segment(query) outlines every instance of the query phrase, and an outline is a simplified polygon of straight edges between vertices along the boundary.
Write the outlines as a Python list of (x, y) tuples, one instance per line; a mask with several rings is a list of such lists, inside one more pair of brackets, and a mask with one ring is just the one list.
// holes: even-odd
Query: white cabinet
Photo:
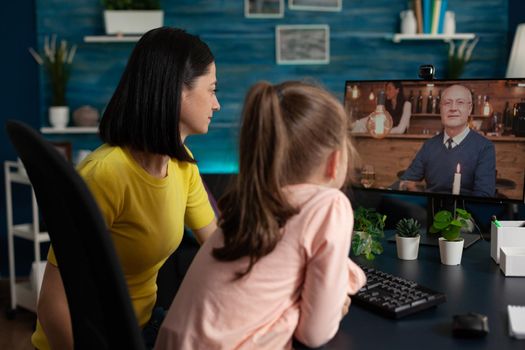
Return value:
[[(36, 305), (40, 290), (40, 284), (43, 274), (40, 244), (50, 240), (47, 232), (40, 232), (39, 221), (39, 212), (35, 195), (31, 187), (31, 198), (32, 220), (28, 223), (14, 223), (13, 215), (12, 184), (21, 184), (31, 186), (30, 182), (24, 171), (19, 171), (20, 167), (19, 163), (12, 161), (4, 161), (7, 224), (8, 246), (9, 270), (11, 302), (11, 308), (8, 312), (8, 316), (14, 317), (14, 312), (19, 305), (29, 310), (36, 312)], [(33, 242), (34, 254), (34, 261), (39, 263), (33, 264), (32, 278), (26, 282), (16, 282), (15, 265), (16, 261), (15, 257), (14, 240), (15, 236)]]

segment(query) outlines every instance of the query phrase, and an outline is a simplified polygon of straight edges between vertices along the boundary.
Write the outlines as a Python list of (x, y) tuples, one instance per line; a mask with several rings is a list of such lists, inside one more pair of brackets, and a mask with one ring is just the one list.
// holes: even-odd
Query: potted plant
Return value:
[(471, 214), (465, 210), (457, 208), (455, 211), (454, 216), (449, 210), (442, 210), (436, 213), (434, 217), (432, 226), (430, 228), (430, 233), (440, 233), (439, 242), (440, 257), (442, 264), (449, 265), (459, 265), (461, 262), (464, 241), (461, 235), (462, 228), (468, 228), (470, 222)]
[(411, 218), (402, 218), (396, 225), (396, 245), (398, 258), (404, 260), (413, 260), (417, 259), (418, 255), (418, 251), (420, 239), (420, 231), (421, 227), (419, 222), (415, 219)]
[(163, 26), (164, 17), (164, 13), (161, 9), (159, 0), (101, 0), (104, 8), (104, 18), (106, 34), (143, 34), (149, 30)]
[(384, 231), (386, 216), (376, 212), (375, 209), (369, 209), (362, 207), (358, 207), (354, 213), (354, 230), (352, 240), (352, 251), (355, 256), (364, 255), (367, 260), (371, 260), (375, 258), (375, 254), (380, 254), (384, 251), (381, 242), (384, 237)]
[(43, 53), (37, 53), (32, 47), (28, 50), (39, 65), (43, 66), (48, 75), (49, 80), (51, 84), (52, 91), (51, 95), (52, 99), (49, 109), (49, 121), (51, 125), (56, 128), (65, 128), (69, 121), (69, 108), (67, 104), (66, 97), (67, 84), (69, 79), (71, 67), (78, 46), (74, 45), (68, 47), (68, 42), (62, 39), (58, 45), (56, 35), (52, 35), (51, 41), (47, 35), (44, 40), (44, 44)]
[(466, 65), (469, 61), (471, 57), (472, 52), (476, 45), (479, 40), (479, 37), (468, 44), (468, 40), (464, 40), (460, 45), (457, 50), (453, 39), (449, 41), (449, 46), (447, 68), (447, 78), (452, 79), (459, 79), (463, 73)]

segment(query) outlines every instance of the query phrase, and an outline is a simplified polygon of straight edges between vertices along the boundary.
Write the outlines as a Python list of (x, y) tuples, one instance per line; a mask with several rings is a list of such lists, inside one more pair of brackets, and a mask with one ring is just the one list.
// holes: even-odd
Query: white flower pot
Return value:
[(439, 247), (441, 263), (445, 265), (459, 265), (461, 262), (462, 254), (463, 250), (464, 242), (463, 238), (457, 241), (451, 241), (445, 240), (442, 236), (439, 239)]
[(69, 122), (69, 107), (67, 106), (53, 106), (49, 107), (49, 121), (51, 126), (58, 129), (62, 129), (66, 128)]
[(164, 14), (163, 10), (104, 10), (104, 17), (105, 29), (107, 34), (143, 34), (149, 30), (163, 26)]
[(398, 258), (404, 260), (413, 260), (417, 259), (418, 255), (420, 236), (418, 235), (415, 237), (402, 237), (396, 234), (396, 245)]

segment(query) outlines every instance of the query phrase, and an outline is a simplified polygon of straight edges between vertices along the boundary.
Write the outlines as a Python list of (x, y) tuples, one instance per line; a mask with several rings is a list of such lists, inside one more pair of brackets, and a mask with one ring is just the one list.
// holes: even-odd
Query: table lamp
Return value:
[(512, 48), (510, 55), (506, 73), (506, 78), (524, 78), (525, 76), (525, 22), (517, 26)]

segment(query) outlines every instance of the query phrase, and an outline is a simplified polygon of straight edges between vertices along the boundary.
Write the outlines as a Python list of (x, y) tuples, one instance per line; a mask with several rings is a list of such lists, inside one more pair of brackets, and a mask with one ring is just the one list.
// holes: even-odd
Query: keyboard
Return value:
[(371, 311), (378, 313), (383, 316), (397, 319), (424, 310), (442, 303), (446, 301), (445, 295), (420, 285), (416, 282), (404, 279), (364, 265), (360, 265), (367, 277), (367, 284), (362, 288), (352, 298), (353, 303)]

